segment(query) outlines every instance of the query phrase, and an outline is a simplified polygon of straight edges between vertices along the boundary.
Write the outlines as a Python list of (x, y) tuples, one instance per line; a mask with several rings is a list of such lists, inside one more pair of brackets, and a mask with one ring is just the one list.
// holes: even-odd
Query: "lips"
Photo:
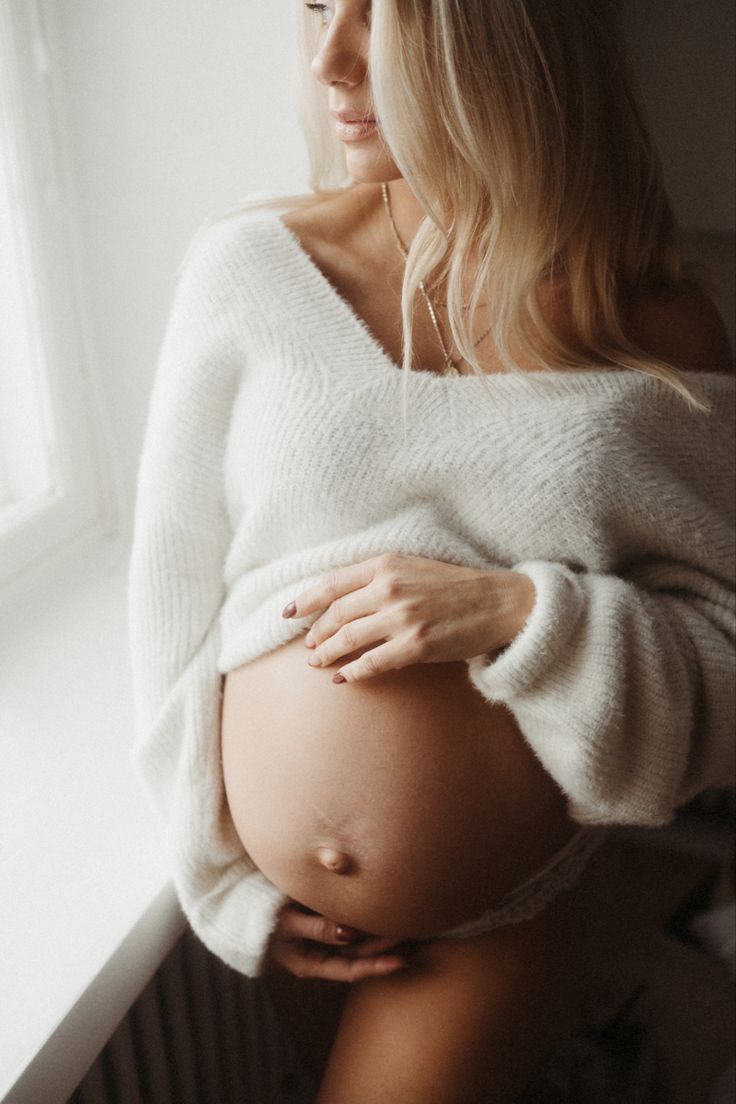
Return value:
[(331, 110), (331, 115), (340, 122), (347, 123), (370, 124), (375, 122), (375, 117), (367, 114), (356, 111), (344, 110)]

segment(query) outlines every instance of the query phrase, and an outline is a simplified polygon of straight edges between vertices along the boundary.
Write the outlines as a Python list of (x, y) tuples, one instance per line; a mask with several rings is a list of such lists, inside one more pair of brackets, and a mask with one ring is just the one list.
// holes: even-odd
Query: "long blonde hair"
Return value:
[[(545, 369), (625, 368), (658, 377), (677, 390), (694, 409), (708, 411), (708, 398), (673, 366), (634, 344), (622, 329), (622, 312), (641, 290), (712, 288), (707, 269), (682, 259), (680, 235), (625, 47), (617, 0), (373, 0), (368, 61), (374, 113), (390, 154), (425, 213), (408, 251), (402, 287), (404, 385), (412, 362), (412, 318), (420, 281), (446, 282), (448, 318), (453, 341), (474, 372), (486, 376), (473, 349), (474, 306), (484, 299), (494, 307), (492, 336), (506, 371), (522, 371), (509, 350), (509, 334)], [(327, 89), (309, 70), (319, 46), (321, 20), (298, 0), (303, 16), (299, 23), (299, 116), (309, 155), (309, 194), (242, 202), (217, 217), (227, 217), (255, 207), (312, 207), (356, 185), (347, 172), (345, 154), (328, 113)], [(543, 313), (542, 289), (564, 292), (575, 340), (552, 331)], [(465, 259), (471, 247), (479, 260), (467, 317), (461, 309)]]

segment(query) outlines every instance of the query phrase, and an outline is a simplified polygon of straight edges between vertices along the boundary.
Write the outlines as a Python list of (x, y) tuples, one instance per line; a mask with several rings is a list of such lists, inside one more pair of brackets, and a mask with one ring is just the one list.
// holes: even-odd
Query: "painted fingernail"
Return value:
[(336, 938), (341, 942), (350, 942), (356, 939), (360, 934), (357, 929), (344, 925), (338, 925), (336, 928)]
[(282, 614), (283, 618), (288, 618), (294, 615), (296, 611), (296, 606), (294, 601), (292, 601), (283, 609)]
[(344, 675), (339, 672), (333, 676), (332, 681), (335, 683), (343, 683), (347, 681)]

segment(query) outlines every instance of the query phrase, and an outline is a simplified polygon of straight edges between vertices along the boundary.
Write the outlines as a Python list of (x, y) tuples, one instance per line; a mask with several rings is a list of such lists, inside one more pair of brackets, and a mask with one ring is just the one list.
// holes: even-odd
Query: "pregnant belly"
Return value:
[(576, 827), (566, 815), (563, 796), (524, 741), (512, 714), (502, 705), (488, 703), (469, 681), (465, 662), (414, 665), (355, 683), (333, 684), (332, 676), (339, 666), (361, 654), (361, 649), (325, 668), (309, 668), (302, 635), (229, 673), (225, 680), (221, 729), (224, 782), (232, 821), (245, 849), (264, 874), (287, 895), (334, 920), (385, 936), (424, 938), (448, 929), (487, 909), (542, 864), (572, 835)]

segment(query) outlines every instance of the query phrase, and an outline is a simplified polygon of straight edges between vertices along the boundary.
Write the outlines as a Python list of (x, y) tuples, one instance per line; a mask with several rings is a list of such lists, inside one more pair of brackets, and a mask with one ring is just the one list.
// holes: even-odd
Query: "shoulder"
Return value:
[(377, 185), (359, 183), (318, 196), (303, 196), (304, 201), (284, 214), (281, 219), (299, 238), (304, 246), (316, 252), (331, 250), (357, 250), (370, 226), (376, 207), (376, 197), (380, 190)]
[(176, 299), (194, 308), (198, 305), (211, 316), (214, 311), (238, 304), (256, 306), (256, 299), (270, 300), (270, 279), (278, 266), (271, 263), (278, 251), (277, 220), (283, 209), (276, 194), (252, 193), (242, 198), (236, 205), (212, 213), (199, 223), (184, 248), (175, 271)]
[(263, 277), (268, 269), (268, 255), (273, 248), (279, 220), (296, 236), (308, 251), (331, 248), (344, 241), (355, 218), (355, 187), (322, 194), (308, 193), (289, 196), (263, 191), (249, 193), (229, 208), (210, 214), (199, 226), (190, 241), (180, 266), (180, 272), (217, 275), (234, 266), (245, 269), (250, 266)]
[(277, 197), (262, 193), (254, 193), (243, 198), (241, 202), (225, 210), (210, 214), (200, 223), (190, 240), (180, 266), (181, 271), (198, 268), (218, 267), (226, 258), (254, 245), (259, 236), (264, 237), (280, 209), (276, 203)]
[(727, 329), (716, 305), (705, 291), (693, 285), (680, 290), (656, 291), (645, 291), (626, 309), (625, 324), (627, 336), (648, 352), (672, 363), (681, 370), (735, 374), (734, 358)]

